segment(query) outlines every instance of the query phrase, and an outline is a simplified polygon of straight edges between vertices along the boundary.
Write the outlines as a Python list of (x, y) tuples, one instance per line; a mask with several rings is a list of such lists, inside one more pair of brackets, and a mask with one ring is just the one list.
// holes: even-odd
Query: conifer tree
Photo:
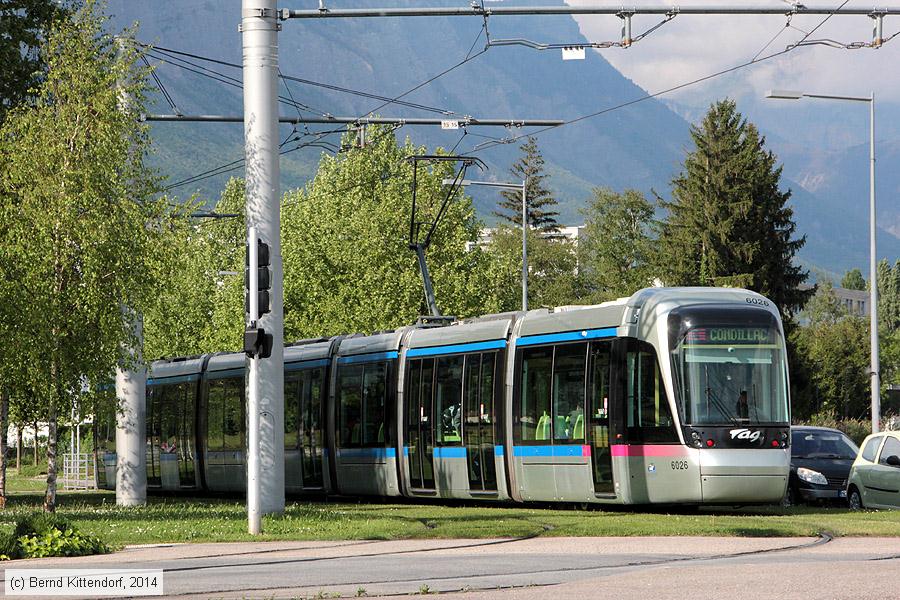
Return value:
[[(557, 203), (549, 189), (545, 186), (544, 181), (548, 176), (544, 172), (544, 160), (538, 147), (536, 138), (530, 136), (521, 147), (523, 155), (509, 170), (515, 181), (526, 180), (526, 208), (528, 225), (542, 232), (554, 232), (558, 230), (557, 218), (559, 213), (553, 209)], [(493, 214), (509, 223), (521, 227), (522, 199), (520, 191), (502, 191), (503, 200), (498, 203), (498, 210)]]
[(669, 285), (731, 286), (750, 288), (773, 300), (787, 318), (799, 311), (814, 291), (798, 288), (808, 278), (808, 272), (792, 264), (793, 257), (805, 242), (805, 236), (797, 238), (792, 209), (787, 204), (792, 192), (781, 192), (779, 185), (782, 170), (772, 152), (765, 149), (765, 138), (737, 111), (735, 101), (726, 99), (712, 105), (700, 125), (691, 127), (691, 134), (695, 147), (686, 157), (683, 171), (673, 181), (673, 200), (660, 202), (669, 214), (660, 225), (658, 266)]

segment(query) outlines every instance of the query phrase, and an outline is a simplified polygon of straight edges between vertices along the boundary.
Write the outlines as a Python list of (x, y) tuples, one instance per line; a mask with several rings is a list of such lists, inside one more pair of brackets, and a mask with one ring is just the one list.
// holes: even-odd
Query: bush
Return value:
[(860, 446), (865, 437), (871, 433), (871, 424), (870, 420), (852, 419), (837, 420), (832, 413), (817, 413), (811, 417), (807, 425), (825, 427), (836, 429), (842, 431), (858, 445)]
[(36, 513), (22, 518), (17, 522), (13, 533), (0, 539), (0, 555), (5, 559), (28, 558), (36, 558), (52, 556), (83, 556), (110, 552), (109, 548), (101, 539), (80, 532), (67, 520), (53, 513)]

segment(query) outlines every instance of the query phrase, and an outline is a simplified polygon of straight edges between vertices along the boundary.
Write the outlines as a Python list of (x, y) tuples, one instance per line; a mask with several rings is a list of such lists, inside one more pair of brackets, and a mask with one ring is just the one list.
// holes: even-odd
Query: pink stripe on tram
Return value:
[(591, 455), (591, 447), (588, 445), (582, 445), (582, 457), (590, 457)]
[(680, 445), (611, 445), (611, 452), (612, 456), (688, 456), (688, 449)]

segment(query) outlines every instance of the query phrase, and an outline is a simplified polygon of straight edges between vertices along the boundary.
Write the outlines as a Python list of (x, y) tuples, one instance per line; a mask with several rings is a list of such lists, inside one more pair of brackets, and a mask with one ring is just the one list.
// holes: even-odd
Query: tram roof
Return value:
[(365, 336), (353, 336), (342, 339), (337, 354), (338, 356), (342, 356), (383, 352), (397, 351), (406, 328)]
[(183, 376), (188, 375), (199, 374), (201, 370), (203, 357), (201, 356), (189, 357), (157, 360), (151, 363), (148, 375), (148, 379), (154, 380), (158, 379)]
[(445, 346), (476, 342), (507, 339), (512, 321), (512, 315), (505, 318), (486, 320), (478, 320), (466, 322), (458, 322), (442, 327), (416, 329), (412, 331), (405, 345), (410, 348), (417, 348)]
[(313, 341), (306, 343), (299, 343), (295, 345), (285, 346), (284, 353), (284, 362), (287, 363), (329, 358), (331, 357), (330, 350), (332, 344), (332, 340), (323, 340)]

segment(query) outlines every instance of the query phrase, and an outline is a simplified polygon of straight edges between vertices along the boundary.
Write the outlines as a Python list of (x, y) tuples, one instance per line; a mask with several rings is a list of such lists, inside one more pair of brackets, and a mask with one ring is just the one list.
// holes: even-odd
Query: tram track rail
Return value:
[[(204, 595), (243, 593), (258, 594), (269, 594), (283, 590), (315, 588), (322, 590), (340, 588), (374, 586), (392, 584), (419, 584), (424, 585), (456, 580), (461, 582), (492, 578), (515, 577), (596, 571), (627, 570), (642, 568), (653, 568), (682, 563), (715, 561), (793, 551), (807, 550), (830, 543), (835, 538), (831, 533), (821, 532), (813, 540), (803, 543), (747, 551), (688, 556), (673, 556), (657, 559), (633, 561), (611, 564), (520, 570), (505, 572), (484, 572), (467, 575), (445, 575), (399, 579), (391, 578), (343, 582), (337, 581), (319, 582), (311, 586), (280, 585), (242, 589), (226, 589), (203, 591)], [(262, 562), (252, 561), (222, 565), (202, 565), (164, 570), (166, 573), (255, 566), (274, 566), (295, 563), (303, 563), (379, 557), (482, 547), (516, 543), (534, 539), (547, 531), (519, 537), (470, 544), (348, 555), (344, 556), (304, 558)], [(463, 585), (457, 588), (445, 590), (432, 590), (428, 593), (454, 593), (557, 585), (559, 582), (535, 583), (530, 581), (522, 584), (481, 586), (473, 585)], [(405, 594), (393, 591), (389, 593), (367, 593), (367, 597), (393, 596)], [(883, 560), (896, 557), (881, 557), (873, 560)], [(195, 594), (187, 593), (183, 595), (189, 597)]]

